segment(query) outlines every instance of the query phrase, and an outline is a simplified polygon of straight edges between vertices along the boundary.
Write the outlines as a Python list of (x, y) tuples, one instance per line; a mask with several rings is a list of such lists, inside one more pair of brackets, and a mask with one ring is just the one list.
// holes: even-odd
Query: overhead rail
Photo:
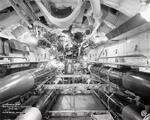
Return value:
[(1, 56), (0, 54), (0, 58), (16, 58), (20, 59), (21, 58), (27, 60), (27, 58), (25, 57), (21, 57), (17, 56), (19, 57), (15, 56)]
[[(117, 56), (104, 57), (101, 57), (94, 61), (90, 60), (92, 61), (89, 60), (88, 62), (88, 60), (84, 62), (93, 63), (101, 64), (101, 63), (105, 65), (110, 65), (119, 67), (122, 66), (128, 66), (132, 68), (150, 68), (149, 58), (146, 56), (142, 54), (133, 54), (129, 55)], [(133, 63), (129, 63), (124, 61), (125, 62), (114, 62), (116, 61), (112, 62), (111, 62), (107, 60), (112, 60), (113, 59), (122, 60), (120, 59), (124, 60), (122, 59), (127, 60), (133, 60)], [(134, 62), (135, 58), (136, 59), (144, 60), (145, 64), (141, 63), (143, 64), (137, 63)]]
[(120, 56), (116, 56), (104, 57), (100, 57), (99, 60), (101, 59), (105, 59), (118, 58), (141, 58), (145, 59), (147, 64), (149, 64), (149, 62), (148, 57), (142, 54), (132, 54), (130, 55), (126, 55)]
[(23, 70), (28, 69), (36, 68), (37, 66), (43, 64), (45, 64), (49, 61), (36, 61), (28, 62), (30, 61), (26, 61), (24, 62), (3, 62), (5, 63), (1, 62), (0, 65), (0, 77), (4, 77), (4, 76), (13, 72), (13, 73), (19, 71)]

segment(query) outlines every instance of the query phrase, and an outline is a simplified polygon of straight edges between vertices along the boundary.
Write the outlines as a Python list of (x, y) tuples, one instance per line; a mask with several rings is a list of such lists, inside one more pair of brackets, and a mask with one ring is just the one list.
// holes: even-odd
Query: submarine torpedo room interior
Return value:
[(0, 120), (150, 120), (150, 0), (0, 0)]

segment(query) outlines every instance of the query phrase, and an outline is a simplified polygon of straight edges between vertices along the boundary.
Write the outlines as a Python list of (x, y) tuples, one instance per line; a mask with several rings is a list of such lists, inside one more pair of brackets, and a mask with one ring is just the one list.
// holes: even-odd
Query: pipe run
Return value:
[(47, 91), (43, 94), (34, 107), (30, 107), (25, 109), (15, 120), (42, 120), (42, 113), (44, 113), (48, 107), (52, 107), (52, 106), (56, 99), (58, 94), (57, 95), (57, 91), (53, 90), (54, 91)]
[(51, 77), (56, 71), (56, 68), (35, 68), (37, 69), (33, 69), (19, 72), (9, 75), (5, 77), (0, 80), (0, 104), (7, 102), (13, 99), (14, 98), (18, 98), (34, 88), (34, 86), (40, 83), (46, 79), (47, 77)]
[(150, 74), (145, 73), (141, 72), (133, 71), (122, 71), (121, 69), (117, 69), (111, 68), (100, 66), (93, 66), (89, 67), (90, 72), (94, 74), (103, 78), (105, 78), (109, 77), (109, 81), (119, 86), (120, 87), (121, 87), (132, 92), (141, 97), (143, 97), (147, 99), (149, 99), (150, 97), (149, 90), (150, 92)]
[(113, 94), (109, 95), (102, 90), (99, 90), (95, 91), (95, 93), (100, 99), (104, 104), (110, 111), (113, 111), (113, 115), (114, 114), (122, 118), (122, 120), (143, 120), (143, 119), (140, 114), (141, 113), (136, 112), (138, 111), (136, 107), (133, 105), (128, 105), (128, 104), (123, 102), (116, 98)]

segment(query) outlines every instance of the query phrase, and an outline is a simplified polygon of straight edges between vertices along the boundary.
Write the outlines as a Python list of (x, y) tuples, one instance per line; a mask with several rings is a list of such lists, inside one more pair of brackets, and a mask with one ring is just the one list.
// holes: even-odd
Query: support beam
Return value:
[(75, 89), (73, 88), (78, 89), (97, 89), (103, 86), (106, 86), (106, 84), (100, 85), (102, 84), (53, 84), (49, 85), (44, 85), (44, 88), (47, 89), (58, 89), (62, 90), (69, 89)]
[(15, 0), (8, 0), (8, 1), (12, 6), (15, 10), (19, 16), (21, 19), (22, 17), (22, 19), (31, 29), (32, 26), (28, 21), (27, 19), (23, 14), (19, 8), (14, 1)]
[(109, 38), (107, 39), (112, 39), (117, 37), (130, 31), (134, 29), (147, 23), (147, 21), (146, 20), (142, 18), (140, 14), (136, 14), (136, 15), (124, 23), (118, 27), (114, 29), (110, 32), (105, 35)]
[(67, 74), (69, 75), (58, 75), (55, 77), (66, 78), (81, 78), (82, 77), (83, 78), (87, 78), (91, 76), (87, 75), (83, 75), (85, 74), (77, 75), (71, 75)]

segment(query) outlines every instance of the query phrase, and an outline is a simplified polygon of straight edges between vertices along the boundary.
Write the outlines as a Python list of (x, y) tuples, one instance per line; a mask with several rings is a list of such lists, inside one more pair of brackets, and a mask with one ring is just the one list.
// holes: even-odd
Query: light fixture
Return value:
[(83, 60), (85, 61), (89, 59), (85, 56), (83, 56)]
[(101, 33), (97, 34), (95, 37), (94, 35), (93, 41), (95, 44), (99, 44), (98, 43), (107, 41), (108, 39), (105, 35), (105, 33)]
[(140, 0), (140, 1), (143, 5), (150, 4), (150, 0)]
[(144, 9), (140, 11), (140, 15), (148, 22), (150, 22), (150, 4), (148, 4), (143, 8)]

